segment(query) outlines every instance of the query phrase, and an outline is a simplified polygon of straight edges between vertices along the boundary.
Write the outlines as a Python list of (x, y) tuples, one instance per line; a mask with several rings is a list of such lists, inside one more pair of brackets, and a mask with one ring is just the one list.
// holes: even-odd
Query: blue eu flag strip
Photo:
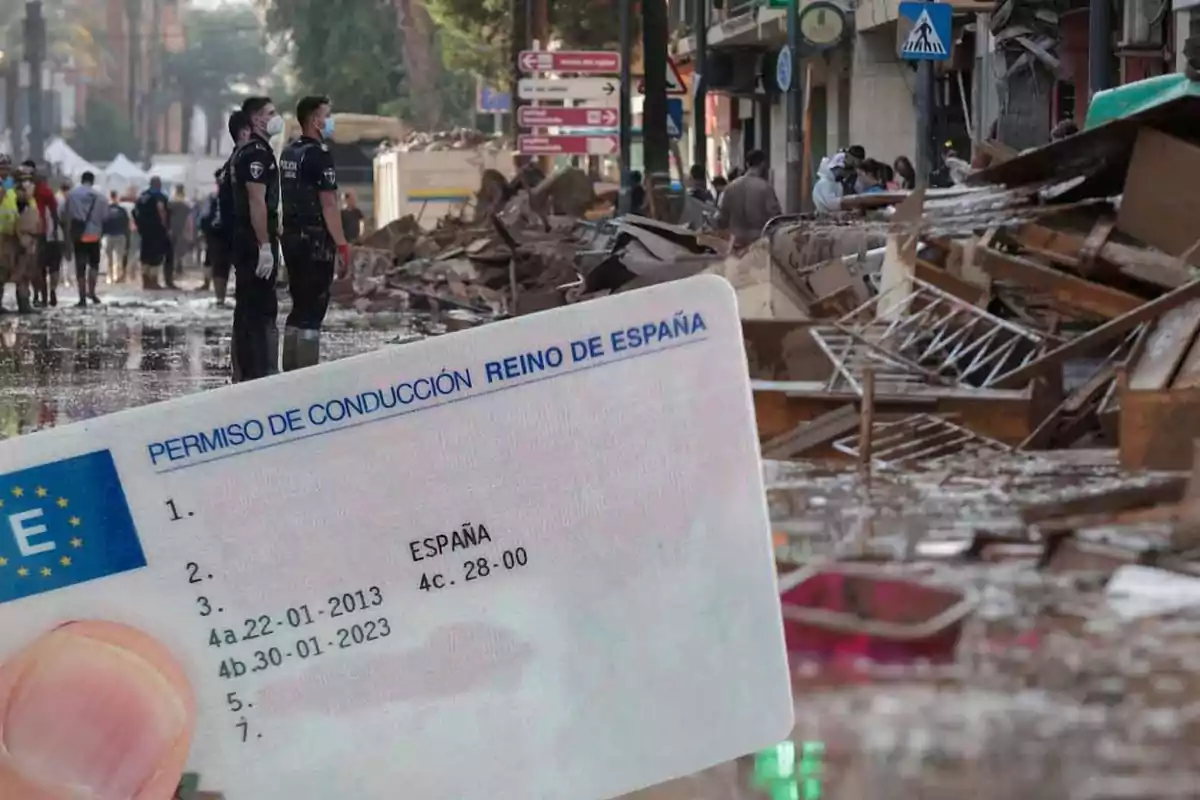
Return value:
[(0, 604), (94, 580), (145, 566), (146, 561), (111, 454), (106, 450), (0, 475)]

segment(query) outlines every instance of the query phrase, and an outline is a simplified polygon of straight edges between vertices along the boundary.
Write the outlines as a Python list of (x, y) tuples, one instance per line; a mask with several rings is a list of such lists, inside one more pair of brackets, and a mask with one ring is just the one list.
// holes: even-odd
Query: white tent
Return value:
[(123, 154), (118, 154), (107, 166), (105, 170), (104, 185), (105, 190), (110, 192), (115, 191), (120, 195), (125, 195), (128, 191), (141, 192), (149, 185), (149, 174)]
[(61, 137), (55, 137), (47, 145), (45, 149), (45, 160), (53, 165), (57, 171), (77, 184), (84, 172), (90, 172), (95, 175), (99, 184), (103, 176), (103, 170), (90, 163), (76, 152)]

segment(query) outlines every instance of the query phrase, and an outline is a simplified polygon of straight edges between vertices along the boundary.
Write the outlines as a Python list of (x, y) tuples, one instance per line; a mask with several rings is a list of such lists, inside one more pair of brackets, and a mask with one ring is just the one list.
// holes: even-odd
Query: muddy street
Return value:
[[(6, 438), (223, 386), (229, 383), (229, 342), (233, 308), (218, 308), (210, 295), (192, 292), (150, 294), (123, 288), (106, 295), (103, 307), (84, 310), (64, 306), (30, 318), (9, 314), (0, 315), (0, 437)], [(422, 335), (430, 328), (425, 318), (399, 314), (365, 315), (335, 310), (330, 314), (323, 343), (323, 360), (347, 357)]]

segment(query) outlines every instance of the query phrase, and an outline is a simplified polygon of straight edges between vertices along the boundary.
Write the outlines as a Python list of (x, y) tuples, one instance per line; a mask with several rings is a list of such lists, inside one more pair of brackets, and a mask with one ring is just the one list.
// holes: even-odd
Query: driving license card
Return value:
[(681, 776), (780, 741), (792, 727), (790, 687), (744, 351), (733, 291), (722, 279), (699, 277), (466, 331), (11, 440), (0, 445), (0, 659), (62, 621), (100, 618), (131, 624), (162, 640), (185, 664), (201, 709), (189, 770), (229, 800), (606, 798)]

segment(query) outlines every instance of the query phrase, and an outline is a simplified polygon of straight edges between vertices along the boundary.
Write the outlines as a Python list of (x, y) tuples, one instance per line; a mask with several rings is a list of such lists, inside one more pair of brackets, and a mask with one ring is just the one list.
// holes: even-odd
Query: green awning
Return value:
[(1191, 80), (1184, 73), (1173, 73), (1139, 81), (1097, 93), (1091, 101), (1083, 129), (1091, 129), (1112, 121), (1137, 115), (1162, 105), (1184, 98), (1200, 98), (1200, 82)]

